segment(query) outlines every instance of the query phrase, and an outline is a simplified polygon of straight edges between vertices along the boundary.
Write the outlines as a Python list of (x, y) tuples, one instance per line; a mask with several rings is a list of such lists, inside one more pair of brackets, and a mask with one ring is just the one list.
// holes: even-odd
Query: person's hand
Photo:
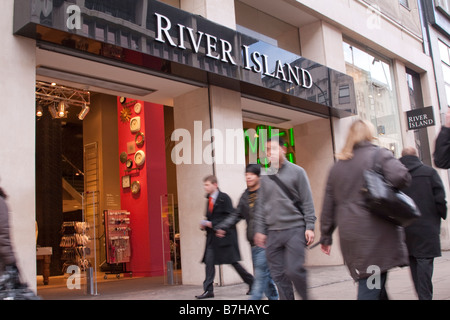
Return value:
[(307, 246), (313, 243), (314, 241), (314, 237), (315, 235), (313, 230), (306, 230), (305, 233), (305, 238), (307, 242), (306, 243)]
[(200, 223), (200, 227), (203, 231), (204, 230), (207, 228), (212, 228), (212, 222), (207, 220), (202, 220)]
[(326, 254), (329, 255), (330, 255), (331, 249), (331, 245), (325, 245), (321, 244), (321, 251)]
[(255, 233), (254, 240), (256, 246), (263, 248), (265, 248), (267, 236), (261, 233)]
[(445, 118), (445, 127), (450, 128), (450, 108), (448, 108), (447, 111)]
[(226, 234), (226, 231), (222, 230), (223, 229), (218, 229), (217, 231), (216, 229), (215, 235), (220, 238), (224, 238)]

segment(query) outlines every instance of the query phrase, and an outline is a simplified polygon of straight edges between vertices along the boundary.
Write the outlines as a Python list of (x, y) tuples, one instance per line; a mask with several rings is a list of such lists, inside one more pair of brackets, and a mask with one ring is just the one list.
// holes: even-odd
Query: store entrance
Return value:
[[(173, 108), (119, 95), (87, 90), (87, 86), (48, 78), (39, 78), (36, 84), (36, 199), (37, 281), (38, 291), (58, 287), (64, 290), (70, 290), (75, 294), (97, 294), (99, 282), (148, 276), (157, 278), (161, 283), (176, 284), (181, 281), (180, 241), (178, 219), (176, 166), (170, 161), (170, 136), (173, 130)], [(149, 154), (157, 144), (159, 150), (145, 159), (138, 160), (137, 155)], [(141, 122), (139, 130), (134, 130), (131, 120), (140, 118)]]

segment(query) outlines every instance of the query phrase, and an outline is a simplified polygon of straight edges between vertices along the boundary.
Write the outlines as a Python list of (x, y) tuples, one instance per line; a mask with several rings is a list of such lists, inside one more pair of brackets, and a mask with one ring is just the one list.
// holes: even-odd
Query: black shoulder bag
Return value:
[(274, 181), (293, 202), (295, 207), (299, 210), (301, 214), (303, 214), (301, 206), (301, 202), (295, 197), (281, 180), (275, 175), (269, 175), (269, 178)]
[(381, 170), (381, 166), (377, 160), (380, 149), (377, 149), (374, 154), (374, 163), (372, 168), (364, 171), (364, 175), (365, 185), (362, 190), (364, 194), (367, 207), (370, 212), (375, 215), (391, 222), (397, 225), (405, 227), (408, 226), (421, 215), (414, 201), (408, 196), (396, 188), (386, 181)]

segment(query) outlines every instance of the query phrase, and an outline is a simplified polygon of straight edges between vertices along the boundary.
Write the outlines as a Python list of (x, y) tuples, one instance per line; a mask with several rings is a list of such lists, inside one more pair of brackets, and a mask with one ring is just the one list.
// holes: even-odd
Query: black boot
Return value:
[(214, 298), (214, 292), (212, 291), (206, 291), (202, 294), (197, 296), (194, 296), (198, 299)]

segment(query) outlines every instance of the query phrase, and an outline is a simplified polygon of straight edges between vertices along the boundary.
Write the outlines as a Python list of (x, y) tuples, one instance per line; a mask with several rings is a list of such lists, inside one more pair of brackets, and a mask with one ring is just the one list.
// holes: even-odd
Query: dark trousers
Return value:
[[(358, 293), (357, 300), (389, 300), (386, 289), (387, 272), (383, 273), (379, 274), (379, 279), (377, 279), (372, 282), (371, 279), (367, 278), (359, 279), (358, 282)], [(378, 283), (373, 283), (376, 281)]]
[[(204, 292), (205, 291), (213, 292), (214, 289), (213, 284), (215, 276), (214, 252), (214, 250), (207, 246), (205, 254), (205, 279), (203, 283)], [(231, 264), (240, 276), (244, 282), (251, 286), (254, 280), (253, 276), (244, 269), (237, 261)]]
[(409, 257), (410, 263), (410, 268), (412, 277), (416, 291), (418, 295), (419, 300), (432, 300), (433, 294), (433, 289), (432, 278), (434, 267), (434, 258), (416, 258), (411, 256)]
[(308, 300), (307, 289), (307, 272), (304, 267), (305, 255), (305, 228), (302, 227), (283, 230), (269, 231), (267, 237), (267, 242), (266, 255), (271, 275), (278, 289), (280, 300), (295, 300), (293, 285), (303, 300)]

